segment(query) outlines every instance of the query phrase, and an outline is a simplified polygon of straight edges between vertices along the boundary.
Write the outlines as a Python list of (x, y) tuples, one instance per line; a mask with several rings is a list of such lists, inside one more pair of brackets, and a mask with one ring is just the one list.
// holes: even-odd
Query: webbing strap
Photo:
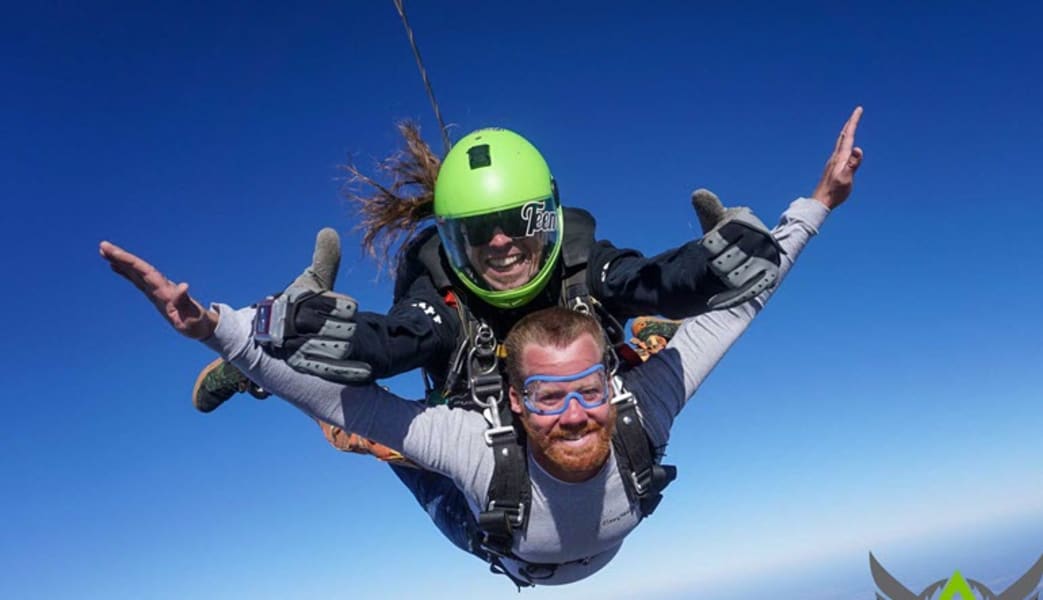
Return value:
[(450, 304), (450, 296), (453, 301), (451, 305), (456, 308), (460, 325), (460, 333), (456, 349), (449, 361), (446, 377), (442, 387), (441, 394), (447, 399), (451, 406), (469, 406), (471, 401), (469, 394), (461, 394), (457, 386), (460, 379), (468, 367), (467, 362), (471, 345), (472, 338), (477, 328), (477, 323), (468, 309), (465, 303), (456, 299), (452, 292), (447, 292), (446, 302)]
[(585, 314), (593, 316), (592, 298), (589, 291), (586, 280), (586, 268), (565, 277), (562, 286), (562, 302), (564, 306), (572, 310)]
[(617, 411), (616, 429), (613, 440), (621, 473), (629, 498), (639, 504), (643, 517), (647, 517), (654, 512), (662, 498), (662, 492), (676, 477), (676, 466), (658, 464), (647, 435), (640, 421), (636, 402), (631, 399), (616, 403)]
[[(483, 549), (498, 556), (512, 556), (511, 548), (515, 530), (524, 530), (527, 523), (528, 511), (531, 501), (531, 491), (525, 447), (516, 428), (505, 428), (496, 432), (487, 432), (486, 438), (491, 444), (494, 455), (494, 472), (487, 495), (486, 509), (478, 515), (478, 525), (484, 534)], [(501, 424), (513, 423), (513, 416), (507, 403), (503, 403), (500, 412)]]
[(429, 239), (424, 242), (419, 251), (419, 259), (426, 269), (431, 278), (435, 288), (441, 291), (452, 287), (452, 282), (443, 267), (441, 255), (439, 251), (441, 244), (441, 238), (437, 235), (432, 235)]
[(591, 249), (595, 242), (595, 236), (596, 222), (592, 214), (585, 210), (567, 206), (563, 209), (564, 225), (564, 233), (561, 254), (562, 262), (566, 268), (580, 267), (586, 267)]
[(561, 290), (561, 303), (568, 308), (587, 314), (593, 314), (591, 293), (588, 284), (588, 260), (591, 249), (595, 242), (594, 236), (595, 220), (589, 212), (580, 209), (568, 208), (564, 210), (564, 237), (561, 254), (561, 262), (564, 269)]

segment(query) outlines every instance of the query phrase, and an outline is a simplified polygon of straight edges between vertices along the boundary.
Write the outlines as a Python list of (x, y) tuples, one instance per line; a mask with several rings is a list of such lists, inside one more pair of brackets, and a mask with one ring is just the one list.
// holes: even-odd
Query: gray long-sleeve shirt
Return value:
[[(375, 385), (345, 386), (300, 373), (264, 353), (251, 338), (252, 308), (234, 311), (225, 305), (216, 305), (221, 317), (215, 332), (205, 343), (245, 372), (254, 381), (314, 417), (394, 448), (422, 467), (447, 475), (465, 495), (475, 515), (483, 507), (494, 468), (492, 452), (483, 439), (488, 425), (480, 413), (443, 406), (431, 407), (399, 397)], [(528, 456), (533, 498), (527, 529), (515, 538), (512, 550), (521, 560), (505, 560), (505, 565), (515, 576), (540, 584), (566, 584), (589, 576), (608, 563), (640, 520), (640, 509), (628, 499), (613, 453), (596, 477), (581, 483), (562, 482), (549, 474)], [(654, 446), (666, 446), (674, 418), (768, 300), (770, 291), (743, 305), (687, 319), (664, 351), (625, 374), (624, 383), (637, 399), (643, 423)], [(780, 281), (830, 211), (812, 199), (798, 199), (785, 211), (773, 234), (786, 252), (781, 264)]]

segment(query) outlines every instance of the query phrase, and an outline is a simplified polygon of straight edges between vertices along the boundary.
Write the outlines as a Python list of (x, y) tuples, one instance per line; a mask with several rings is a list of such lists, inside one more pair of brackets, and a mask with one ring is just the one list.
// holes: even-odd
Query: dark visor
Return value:
[(521, 206), (496, 212), (460, 219), (459, 223), (467, 240), (471, 246), (480, 246), (488, 244), (494, 238), (497, 228), (509, 237), (514, 238), (524, 237), (528, 234), (529, 226), (528, 220), (523, 217)]

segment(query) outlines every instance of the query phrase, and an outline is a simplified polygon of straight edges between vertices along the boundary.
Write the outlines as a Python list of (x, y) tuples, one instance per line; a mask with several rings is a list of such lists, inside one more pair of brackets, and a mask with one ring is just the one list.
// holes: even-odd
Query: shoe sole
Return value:
[(203, 381), (207, 376), (211, 372), (222, 363), (224, 359), (219, 357), (202, 369), (196, 379), (192, 392), (192, 401), (193, 405), (199, 412), (206, 413), (212, 412), (219, 405), (204, 409), (197, 404), (197, 400)]
[[(657, 317), (642, 316), (635, 318), (631, 326), (631, 335), (640, 339), (654, 335), (658, 335), (668, 339), (673, 336), (679, 328), (682, 321)], [(670, 335), (663, 335), (668, 331)]]

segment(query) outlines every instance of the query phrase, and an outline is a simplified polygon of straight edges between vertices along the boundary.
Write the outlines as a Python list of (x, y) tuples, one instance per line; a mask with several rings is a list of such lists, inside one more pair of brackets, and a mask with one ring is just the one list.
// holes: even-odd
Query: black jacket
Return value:
[[(707, 270), (708, 256), (697, 240), (647, 259), (637, 250), (615, 248), (609, 241), (594, 241), (594, 219), (586, 210), (565, 208), (563, 256), (554, 275), (540, 294), (525, 306), (508, 310), (491, 306), (472, 294), (458, 281), (443, 252), (439, 251), (440, 264), (432, 270), (422, 263), (419, 251), (437, 234), (433, 226), (421, 231), (404, 251), (396, 274), (395, 301), (387, 315), (362, 311), (355, 316), (358, 324), (353, 340), (353, 359), (368, 362), (372, 367), (373, 378), (380, 379), (424, 366), (438, 382), (443, 379), (451, 356), (458, 346), (461, 324), (457, 310), (446, 303), (445, 293), (450, 290), (466, 304), (473, 314), (491, 325), (498, 340), (503, 340), (511, 326), (526, 313), (559, 304), (567, 262), (576, 263), (576, 253), (586, 252), (587, 286), (592, 296), (621, 323), (636, 315), (658, 314), (671, 318), (681, 318), (705, 312), (707, 300), (721, 289), (721, 283)], [(572, 261), (563, 260), (566, 254), (572, 254)]]

